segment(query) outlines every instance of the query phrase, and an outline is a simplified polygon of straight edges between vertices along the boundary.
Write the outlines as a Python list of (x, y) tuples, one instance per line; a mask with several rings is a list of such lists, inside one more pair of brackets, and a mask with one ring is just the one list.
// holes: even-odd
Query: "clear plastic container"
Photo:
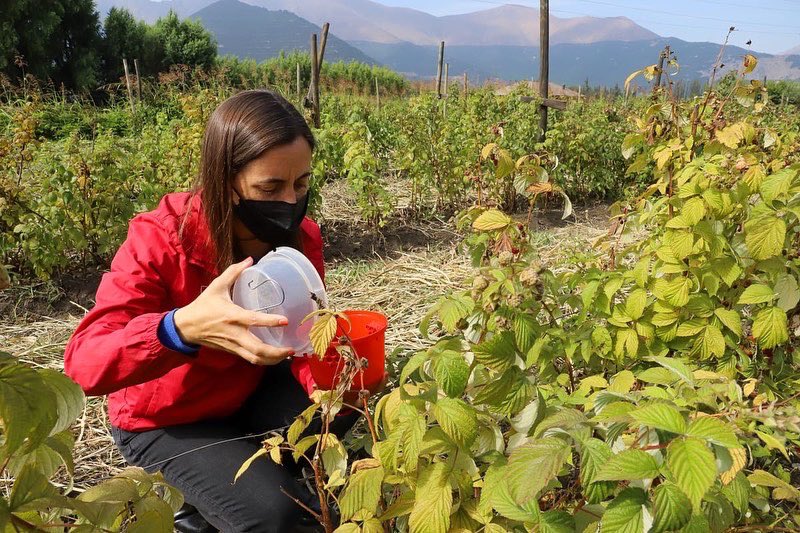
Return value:
[(301, 252), (289, 247), (280, 247), (265, 256), (256, 264), (245, 270), (236, 281), (233, 290), (233, 302), (246, 309), (285, 316), (289, 324), (284, 327), (260, 327), (252, 328), (252, 332), (265, 343), (278, 347), (285, 347), (293, 349), (299, 357), (313, 352), (309, 334), (316, 319), (312, 318), (301, 324), (304, 318), (318, 309), (328, 307), (327, 297), (322, 280), (313, 265)]

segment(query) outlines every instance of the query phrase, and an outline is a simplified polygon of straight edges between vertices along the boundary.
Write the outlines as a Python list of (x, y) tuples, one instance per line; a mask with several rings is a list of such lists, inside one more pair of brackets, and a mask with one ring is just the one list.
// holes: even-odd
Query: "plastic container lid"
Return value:
[(252, 332), (262, 341), (273, 346), (291, 348), (299, 355), (311, 354), (313, 350), (309, 335), (316, 318), (312, 318), (301, 324), (302, 320), (312, 312), (328, 306), (327, 297), (322, 280), (313, 265), (301, 252), (289, 247), (278, 247), (275, 251), (268, 253), (256, 264), (245, 270), (236, 281), (233, 290), (233, 302), (246, 309), (285, 316), (289, 324), (284, 327), (259, 327), (251, 328)]

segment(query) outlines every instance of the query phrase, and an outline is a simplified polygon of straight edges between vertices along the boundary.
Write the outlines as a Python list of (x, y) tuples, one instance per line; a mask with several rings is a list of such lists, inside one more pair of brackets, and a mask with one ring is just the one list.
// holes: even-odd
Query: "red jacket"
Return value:
[[(168, 349), (159, 342), (156, 331), (162, 318), (168, 311), (191, 303), (217, 275), (209, 232), (202, 213), (200, 197), (186, 192), (166, 195), (155, 210), (136, 216), (130, 223), (127, 238), (112, 261), (110, 271), (103, 276), (96, 295), (96, 305), (83, 319), (67, 345), (65, 355), (65, 371), (90, 395), (108, 395), (108, 411), (112, 424), (129, 431), (138, 431), (230, 415), (234, 413), (255, 389), (267, 367), (255, 366), (232, 354), (203, 347), (192, 357)], [(321, 233), (317, 224), (307, 217), (301, 226), (301, 240), (305, 253), (324, 279)], [(314, 384), (306, 359), (293, 359), (292, 367), (293, 374), (310, 394)], [(185, 219), (187, 206), (191, 212)]]

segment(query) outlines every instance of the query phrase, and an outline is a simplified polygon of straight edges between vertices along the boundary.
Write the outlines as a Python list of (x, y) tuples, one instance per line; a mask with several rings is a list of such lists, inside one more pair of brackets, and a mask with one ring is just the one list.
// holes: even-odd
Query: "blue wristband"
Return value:
[(189, 344), (183, 341), (175, 325), (174, 318), (174, 314), (178, 309), (174, 309), (164, 316), (158, 326), (157, 335), (160, 342), (169, 349), (188, 355), (194, 354), (200, 349), (200, 345)]

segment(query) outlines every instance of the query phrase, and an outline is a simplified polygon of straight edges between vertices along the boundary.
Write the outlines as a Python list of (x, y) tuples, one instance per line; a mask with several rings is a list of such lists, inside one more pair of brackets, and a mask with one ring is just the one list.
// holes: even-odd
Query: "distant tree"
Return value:
[(99, 20), (92, 0), (17, 0), (10, 2), (6, 1), (0, 11), (0, 70), (13, 78), (18, 78), (26, 72), (39, 78), (52, 80), (57, 86), (62, 83), (71, 88), (82, 88), (95, 84), (98, 64)]
[(698, 96), (702, 94), (704, 89), (703, 83), (699, 79), (695, 79), (691, 82), (689, 90), (690, 96)]
[(217, 53), (217, 45), (216, 41), (209, 31), (205, 29), (199, 21), (188, 19), (180, 20), (175, 12), (171, 11), (168, 15), (159, 19), (153, 28), (155, 37), (162, 45), (163, 55), (161, 62), (162, 69), (166, 69), (175, 64), (183, 64), (208, 68), (214, 64)]
[(53, 71), (50, 77), (57, 85), (63, 83), (67, 86), (77, 88), (92, 87), (97, 81), (99, 62), (99, 55), (98, 50), (101, 45), (99, 16), (95, 9), (94, 0), (63, 0), (61, 21), (50, 41), (50, 55), (53, 59)]
[(142, 75), (156, 73), (160, 66), (160, 59), (158, 65), (150, 65), (144, 59), (146, 54), (152, 54), (151, 45), (157, 45), (148, 34), (149, 28), (145, 22), (136, 20), (128, 10), (112, 6), (104, 22), (103, 29), (102, 60), (102, 77), (107, 82), (119, 80), (124, 74), (122, 63), (123, 58), (140, 60), (142, 69), (152, 69), (141, 73)]

